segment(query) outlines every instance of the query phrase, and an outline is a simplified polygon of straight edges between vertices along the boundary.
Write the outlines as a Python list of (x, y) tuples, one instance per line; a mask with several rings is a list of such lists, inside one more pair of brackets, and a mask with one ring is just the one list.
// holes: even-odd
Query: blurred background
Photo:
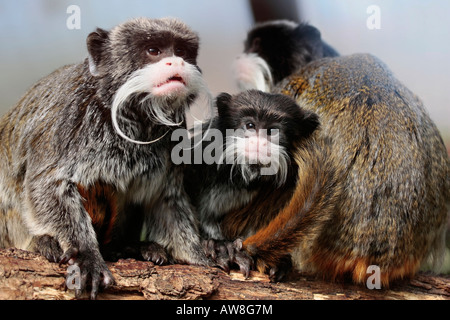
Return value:
[[(423, 100), (432, 118), (438, 126), (447, 144), (450, 145), (450, 61), (450, 20), (448, 16), (450, 9), (450, 1), (446, 0), (268, 0), (42, 0), (0, 0), (0, 116), (13, 106), (32, 84), (55, 69), (65, 64), (81, 62), (86, 56), (85, 40), (87, 35), (97, 27), (108, 29), (130, 18), (141, 16), (156, 18), (168, 16), (180, 18), (200, 34), (201, 42), (199, 64), (210, 89), (214, 95), (223, 91), (232, 93), (237, 91), (230, 68), (236, 55), (242, 52), (246, 31), (257, 21), (280, 18), (309, 22), (320, 30), (324, 39), (342, 54), (367, 52), (376, 55), (390, 67), (397, 77)], [(69, 29), (66, 22), (74, 12), (66, 10), (73, 4), (80, 9), (80, 28)], [(372, 5), (376, 5), (375, 12)]]

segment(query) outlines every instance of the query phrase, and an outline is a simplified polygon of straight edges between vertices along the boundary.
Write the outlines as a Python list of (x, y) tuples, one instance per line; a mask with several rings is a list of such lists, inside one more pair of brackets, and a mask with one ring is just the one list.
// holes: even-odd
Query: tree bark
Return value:
[[(116, 282), (112, 287), (99, 294), (98, 298), (107, 300), (120, 299), (140, 300), (145, 299), (153, 300), (160, 299), (168, 300), (177, 299), (191, 300), (196, 299), (226, 300), (231, 299), (276, 299), (291, 300), (306, 299), (310, 300), (331, 299), (351, 300), (358, 299), (429, 299), (450, 300), (450, 276), (442, 276), (419, 273), (414, 279), (396, 282), (389, 289), (371, 290), (364, 287), (348, 283), (331, 283), (304, 273), (292, 273), (286, 282), (271, 283), (266, 275), (253, 271), (250, 278), (246, 280), (239, 272), (235, 271), (228, 274), (217, 268), (183, 265), (156, 266), (152, 263), (128, 259), (108, 264)], [(0, 299), (27, 299), (49, 299), (66, 300), (75, 299), (74, 291), (66, 289), (65, 281), (68, 267), (49, 262), (40, 255), (16, 249), (0, 250)]]

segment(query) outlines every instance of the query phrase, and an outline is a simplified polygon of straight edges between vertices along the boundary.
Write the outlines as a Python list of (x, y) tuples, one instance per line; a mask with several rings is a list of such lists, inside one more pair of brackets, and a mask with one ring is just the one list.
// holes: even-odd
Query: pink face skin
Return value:
[(188, 90), (187, 88), (187, 84), (189, 76), (186, 72), (185, 62), (182, 58), (176, 57), (170, 57), (166, 58), (159, 63), (159, 69), (155, 76), (152, 80), (153, 86), (151, 89), (151, 93), (155, 96), (169, 96), (173, 95), (182, 96), (186, 94)]
[(121, 129), (118, 124), (117, 117), (117, 113), (132, 94), (143, 93), (149, 93), (141, 102), (146, 102), (150, 99), (153, 100), (151, 104), (146, 104), (145, 107), (151, 107), (151, 114), (157, 123), (168, 126), (177, 126), (183, 122), (178, 118), (169, 118), (166, 116), (167, 110), (181, 110), (187, 97), (195, 94), (201, 90), (205, 90), (201, 73), (197, 67), (185, 61), (182, 57), (170, 56), (162, 59), (154, 63), (150, 63), (132, 74), (128, 80), (120, 87), (115, 96), (112, 104), (111, 111), (113, 125), (117, 133), (125, 139), (136, 144), (148, 144), (153, 143), (158, 140), (142, 141), (135, 140), (127, 136)]
[(245, 152), (246, 158), (250, 160), (250, 163), (254, 161), (264, 163), (270, 160), (271, 153), (270, 142), (262, 135), (256, 134), (251, 136), (247, 137), (245, 144)]

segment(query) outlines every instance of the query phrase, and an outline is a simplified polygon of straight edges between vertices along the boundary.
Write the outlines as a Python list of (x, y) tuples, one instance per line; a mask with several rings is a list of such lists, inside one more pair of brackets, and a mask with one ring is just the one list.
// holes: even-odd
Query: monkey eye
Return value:
[(255, 130), (256, 128), (255, 124), (251, 122), (245, 124), (245, 129), (248, 130)]
[(159, 48), (153, 47), (152, 47), (148, 49), (148, 54), (149, 54), (153, 56), (159, 56), (162, 52)]
[(178, 47), (176, 48), (175, 49), (175, 55), (179, 57), (182, 57), (186, 55), (186, 50), (184, 48)]

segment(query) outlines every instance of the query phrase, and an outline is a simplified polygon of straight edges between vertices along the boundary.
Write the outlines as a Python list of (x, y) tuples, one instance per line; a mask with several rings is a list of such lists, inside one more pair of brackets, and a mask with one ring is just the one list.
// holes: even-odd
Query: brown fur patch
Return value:
[(110, 242), (113, 229), (117, 216), (117, 203), (115, 195), (115, 191), (113, 187), (98, 182), (92, 186), (86, 188), (80, 185), (76, 185), (83, 199), (83, 205), (90, 216), (100, 244), (105, 244)]

